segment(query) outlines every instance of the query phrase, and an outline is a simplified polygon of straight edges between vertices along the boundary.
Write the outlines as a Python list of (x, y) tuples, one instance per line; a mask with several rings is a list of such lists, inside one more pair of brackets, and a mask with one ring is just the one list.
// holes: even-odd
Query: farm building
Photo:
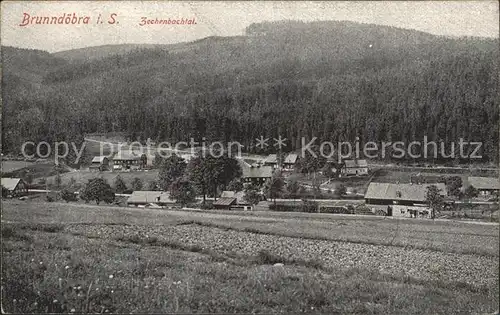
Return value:
[(159, 191), (134, 191), (131, 196), (127, 200), (127, 206), (162, 206), (171, 205), (175, 204), (175, 200), (171, 199), (169, 192)]
[(366, 160), (364, 159), (351, 159), (347, 160), (343, 160), (344, 164), (342, 170), (341, 169), (341, 174), (345, 176), (355, 175), (356, 176), (367, 175), (368, 173), (368, 165)]
[(12, 197), (17, 197), (26, 195), (28, 191), (27, 186), (27, 184), (20, 178), (1, 178), (1, 185), (9, 191), (9, 196)]
[(264, 161), (264, 165), (267, 166), (269, 166), (273, 168), (277, 168), (278, 167), (277, 154), (270, 154)]
[(145, 167), (147, 162), (147, 158), (145, 154), (138, 154), (132, 151), (123, 150), (116, 153), (112, 160), (113, 160), (113, 170), (117, 171), (124, 170), (137, 170), (141, 169)]
[[(392, 216), (414, 217), (418, 215), (422, 217), (429, 217), (431, 213), (427, 205), (426, 198), (427, 188), (432, 184), (404, 184), (382, 183), (370, 183), (366, 192), (365, 197), (366, 206), (370, 208), (375, 213), (380, 214), (384, 213), (385, 215)], [(442, 183), (433, 184), (440, 190), (440, 194), (444, 197), (446, 194), (446, 186)]]
[(221, 197), (214, 201), (213, 204), (214, 208), (217, 209), (221, 209), (230, 210), (232, 206), (236, 204), (236, 198), (230, 197)]
[(245, 162), (241, 163), (242, 169), (242, 176), (243, 182), (247, 183), (251, 183), (257, 185), (261, 185), (263, 184), (272, 177), (273, 169), (271, 166), (263, 166), (257, 165), (259, 166), (250, 165)]
[(227, 209), (252, 210), (252, 206), (244, 199), (244, 192), (223, 191), (220, 198), (216, 201), (213, 204), (216, 209)]
[(481, 195), (490, 195), (499, 194), (500, 187), (500, 183), (498, 178), (490, 177), (468, 177), (468, 181), (471, 186), (478, 190)]
[(296, 154), (288, 154), (285, 159), (284, 162), (284, 169), (289, 170), (293, 170), (298, 160), (298, 155)]
[(92, 160), (89, 169), (95, 171), (105, 171), (109, 170), (109, 161), (108, 157), (104, 156), (95, 156)]

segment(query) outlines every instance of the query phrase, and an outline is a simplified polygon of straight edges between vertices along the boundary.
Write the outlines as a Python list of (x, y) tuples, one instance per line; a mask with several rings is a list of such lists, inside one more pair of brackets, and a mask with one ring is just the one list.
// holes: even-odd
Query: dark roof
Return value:
[(221, 197), (212, 204), (215, 206), (217, 205), (222, 206), (229, 206), (235, 203), (236, 203), (236, 198), (232, 197)]
[(369, 166), (368, 165), (366, 160), (364, 159), (356, 159), (354, 160), (344, 160), (345, 166), (347, 168), (365, 167)]
[(442, 195), (446, 195), (446, 188), (443, 183), (431, 184), (404, 184), (382, 183), (370, 183), (367, 190), (365, 194), (365, 199), (399, 200), (414, 201), (424, 202), (426, 198), (427, 187), (433, 185), (437, 186), (438, 189), (440, 189)]
[(237, 205), (238, 204), (248, 204), (248, 203), (244, 198), (245, 193), (243, 191), (239, 192), (231, 191), (223, 191), (221, 195), (221, 198), (236, 198)]
[(475, 188), (481, 190), (499, 190), (500, 188), (500, 183), (498, 178), (490, 177), (468, 177), (468, 181), (470, 185), (471, 185)]

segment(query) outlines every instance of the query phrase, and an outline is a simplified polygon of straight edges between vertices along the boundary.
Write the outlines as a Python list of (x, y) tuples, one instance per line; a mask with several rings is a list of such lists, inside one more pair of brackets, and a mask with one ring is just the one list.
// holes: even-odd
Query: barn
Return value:
[(20, 178), (1, 178), (1, 185), (8, 190), (9, 194), (7, 197), (18, 197), (26, 195), (28, 192), (28, 188), (26, 183)]
[(169, 205), (174, 205), (176, 200), (171, 199), (169, 192), (159, 191), (134, 191), (127, 201), (128, 206), (144, 207), (146, 206), (161, 207)]
[(469, 184), (479, 191), (479, 194), (485, 196), (499, 194), (500, 186), (500, 182), (498, 178), (490, 177), (468, 177), (468, 180)]
[(418, 216), (423, 217), (430, 217), (431, 212), (427, 204), (426, 197), (428, 187), (434, 185), (440, 190), (440, 194), (444, 197), (446, 194), (446, 188), (443, 183), (431, 184), (405, 184), (383, 183), (373, 183), (372, 181), (369, 185), (365, 195), (365, 200), (366, 206), (370, 208), (375, 214), (383, 214), (389, 216), (412, 217)]

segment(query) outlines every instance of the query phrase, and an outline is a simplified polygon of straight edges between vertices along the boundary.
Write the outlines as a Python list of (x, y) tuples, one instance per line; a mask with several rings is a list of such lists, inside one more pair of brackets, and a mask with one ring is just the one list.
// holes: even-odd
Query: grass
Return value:
[(1, 168), (2, 172), (7, 173), (30, 166), (34, 165), (36, 163), (32, 162), (25, 161), (9, 160), (3, 160), (5, 161), (1, 161)]
[[(287, 233), (293, 237), (342, 238), (347, 242), (364, 240), (363, 235), (368, 234), (378, 243), (394, 231), (395, 222), (391, 220), (302, 215), (274, 214), (234, 214), (136, 209), (125, 209), (67, 204), (9, 201), (2, 204), (2, 293), (3, 307), (6, 312), (25, 313), (87, 313), (185, 313), (189, 312), (246, 313), (299, 313), (419, 314), (492, 313), (498, 309), (498, 289), (459, 281), (452, 282), (435, 279), (423, 279), (396, 274), (387, 274), (371, 268), (339, 268), (326, 265), (318, 258), (300, 259), (281, 255), (271, 248), (252, 253), (225, 251), (218, 251), (199, 242), (192, 243), (153, 232), (162, 227), (183, 228), (202, 226), (208, 229), (223, 229), (244, 234), (265, 234), (269, 236)], [(425, 235), (442, 243), (439, 249), (446, 251), (458, 248), (454, 243), (465, 243), (464, 249), (473, 250), (468, 244), (475, 243), (477, 253), (491, 253), (487, 240), (496, 236), (492, 241), (498, 245), (498, 226), (420, 221), (421, 225), (411, 221), (399, 229), (400, 241), (412, 244), (412, 237)], [(83, 226), (82, 233), (72, 232), (72, 225)], [(97, 226), (105, 226), (110, 229), (101, 229)], [(141, 232), (132, 235), (131, 230)]]
[[(39, 240), (36, 251), (24, 252), (9, 252), (3, 259), (4, 310), (12, 312), (35, 313), (89, 312), (100, 313), (145, 312), (165, 313), (169, 312), (260, 312), (264, 313), (281, 312), (301, 312), (381, 314), (394, 313), (417, 314), (426, 313), (448, 313), (458, 310), (465, 313), (491, 311), (495, 308), (493, 293), (487, 290), (479, 291), (465, 285), (450, 287), (438, 282), (424, 282), (409, 278), (400, 278), (362, 269), (338, 270), (323, 270), (321, 266), (298, 262), (292, 262), (267, 252), (262, 252), (257, 256), (235, 265), (229, 258), (214, 259), (208, 254), (194, 249), (168, 248), (151, 241), (145, 244), (136, 240), (122, 240), (88, 239), (81, 236), (47, 232), (33, 227), (33, 236)], [(283, 267), (268, 266), (277, 262), (285, 262)], [(3, 241), (7, 244), (16, 241), (7, 236)], [(49, 243), (58, 243), (56, 247), (49, 248)]]
[[(32, 163), (25, 167), (15, 169), (8, 172), (4, 171), (3, 177), (13, 177), (24, 178), (27, 174), (31, 174), (33, 178), (33, 184), (37, 183), (39, 178), (49, 177), (53, 178), (57, 173), (55, 166), (54, 162), (50, 162), (46, 163)], [(16, 162), (14, 161), (5, 161), (5, 163), (10, 162)], [(64, 173), (68, 170), (63, 170)]]
[(325, 240), (377, 245), (387, 245), (403, 247), (427, 249), (451, 253), (463, 253), (498, 257), (498, 241), (499, 229), (498, 225), (481, 225), (458, 222), (446, 222), (426, 220), (392, 220), (381, 217), (359, 217), (323, 214), (229, 211), (221, 211), (212, 213), (111, 207), (98, 207), (94, 205), (14, 201), (4, 202), (3, 220), (16, 222), (61, 223), (85, 223), (147, 225), (152, 226), (177, 224), (181, 222), (189, 222), (207, 226), (248, 232), (317, 240)]

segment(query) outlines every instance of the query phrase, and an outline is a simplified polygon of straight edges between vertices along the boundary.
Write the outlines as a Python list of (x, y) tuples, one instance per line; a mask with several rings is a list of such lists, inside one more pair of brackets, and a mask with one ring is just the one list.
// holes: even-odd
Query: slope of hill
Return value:
[(52, 54), (54, 56), (66, 60), (70, 62), (82, 62), (104, 58), (115, 55), (123, 55), (131, 52), (137, 50), (153, 48), (160, 48), (165, 47), (165, 45), (145, 44), (121, 44), (119, 45), (107, 45), (88, 47), (57, 52)]
[[(52, 54), (50, 66), (38, 67), (34, 72), (40, 85), (28, 88), (22, 93), (16, 93), (15, 86), (7, 86), (5, 93), (11, 98), (5, 105), (4, 114), (19, 119), (6, 121), (11, 134), (4, 138), (3, 147), (16, 151), (22, 139), (61, 139), (85, 132), (125, 131), (132, 139), (138, 137), (174, 141), (205, 137), (209, 140), (236, 140), (249, 147), (258, 136), (275, 137), (279, 134), (289, 139), (287, 150), (293, 150), (300, 146), (300, 138), (306, 136), (334, 142), (359, 138), (363, 141), (412, 141), (428, 135), (429, 141), (441, 139), (448, 145), (462, 137), (469, 141), (482, 141), (486, 161), (498, 160), (498, 39), (458, 38), (440, 37), (417, 31), (349, 22), (316, 22), (308, 23), (285, 21), (249, 25), (246, 36), (230, 37), (211, 37), (192, 42), (165, 46), (127, 45), (96, 47)], [(4, 75), (30, 77), (28, 64), (6, 63)], [(15, 49), (2, 54), (5, 59), (16, 53)]]

